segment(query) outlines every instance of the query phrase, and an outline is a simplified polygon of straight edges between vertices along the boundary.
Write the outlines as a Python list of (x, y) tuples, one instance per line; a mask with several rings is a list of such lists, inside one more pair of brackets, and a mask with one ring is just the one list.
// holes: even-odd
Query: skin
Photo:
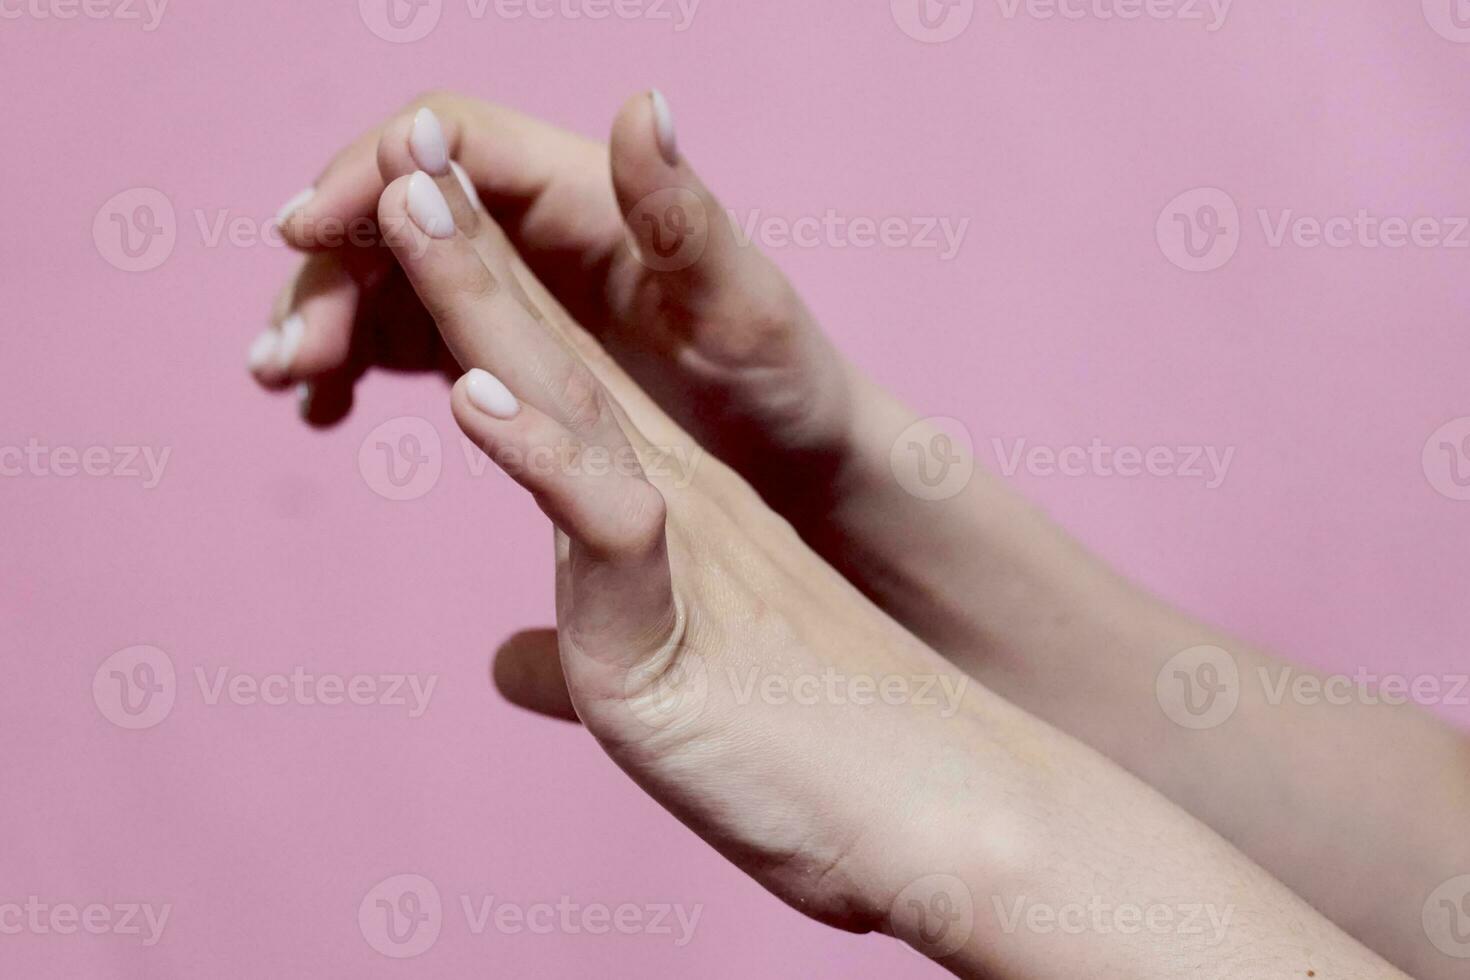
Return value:
[[(1175, 612), (1118, 578), (1000, 484), (981, 474), (953, 500), (924, 503), (905, 493), (889, 471), (889, 449), (916, 417), (836, 355), (787, 282), (755, 248), (739, 246), (722, 218), (695, 224), (698, 260), (674, 270), (643, 263), (655, 224), (640, 220), (639, 202), (668, 187), (686, 190), (706, 217), (724, 213), (684, 159), (659, 152), (648, 98), (632, 98), (619, 115), (608, 149), (505, 110), (452, 96), (431, 96), (451, 145), (497, 222), (484, 222), (503, 249), (505, 290), (618, 392), (614, 404), (652, 406), (638, 384), (668, 411), (661, 446), (686, 431), (742, 475), (753, 506), (734, 525), (760, 524), (771, 507), (831, 569), (985, 688), (985, 721), (1013, 710), (995, 694), (1083, 740), (1203, 819), (1356, 936), (1423, 978), (1456, 976), (1458, 964), (1427, 944), (1419, 916), (1425, 899), (1442, 880), (1470, 869), (1463, 827), (1470, 814), (1470, 750), (1462, 737), (1413, 710), (1373, 705), (1271, 705), (1261, 683), (1243, 684), (1240, 706), (1228, 724), (1204, 732), (1181, 728), (1159, 709), (1154, 684), (1170, 656), (1203, 643), (1228, 649), (1246, 679), (1278, 666), (1272, 658)], [(269, 387), (310, 381), (309, 419), (328, 424), (348, 409), (352, 382), (370, 365), (457, 373), (457, 365), (494, 366), (496, 356), (444, 344), (410, 260), (400, 266), (375, 248), (316, 250), (277, 306), (276, 324), (292, 309), (307, 314), (307, 331), (292, 363), (257, 373)], [(323, 223), (371, 214), (387, 182), (413, 168), (406, 149), (410, 110), (346, 149), (317, 182), (317, 196), (283, 228), (289, 240), (306, 249)], [(496, 664), (497, 681), (512, 700), (561, 716), (588, 716), (566, 667), (565, 619), (558, 660), (555, 634), (537, 631), (512, 639)], [(695, 550), (720, 524), (714, 515), (679, 521), (680, 504), (668, 497), (670, 539)], [(720, 609), (710, 619), (744, 623), (750, 610)], [(785, 595), (802, 590), (767, 568)], [(810, 582), (818, 571), (801, 564), (794, 583)]]
[[(529, 491), (557, 529), (557, 659), (575, 712), (612, 759), (671, 812), (773, 893), (811, 917), (842, 929), (891, 932), (965, 977), (1174, 977), (1180, 973), (1388, 977), (1400, 976), (1203, 826), (1093, 752), (972, 683), (833, 571), (728, 465), (705, 459), (687, 482), (649, 476), (638, 463), (659, 448), (693, 448), (693, 440), (640, 390), (523, 269), (499, 228), (464, 195), (454, 177), (406, 176), (415, 165), (402, 127), (388, 127), (378, 157), (390, 179), (377, 212), (394, 255), (458, 363), (498, 376), (517, 401), (491, 415), (470, 396), (473, 371), (454, 387), (451, 407), (462, 430)], [(829, 669), (851, 678), (945, 681), (959, 696), (944, 713), (914, 696), (873, 704), (827, 696), (801, 701), (741, 695), (742, 677), (791, 684)], [(1001, 908), (1068, 908), (1080, 895), (1104, 909), (1215, 909), (1219, 929), (1139, 931), (1094, 926), (1062, 934), (1008, 921)], [(413, 179), (441, 196), (454, 217), (452, 233), (431, 238), (407, 206)], [(937, 874), (950, 905), (936, 906), (923, 884)], [(607, 470), (586, 465), (599, 451), (628, 464)], [(957, 918), (934, 914), (955, 904), (973, 911)], [(553, 465), (535, 465), (538, 449), (556, 452)]]

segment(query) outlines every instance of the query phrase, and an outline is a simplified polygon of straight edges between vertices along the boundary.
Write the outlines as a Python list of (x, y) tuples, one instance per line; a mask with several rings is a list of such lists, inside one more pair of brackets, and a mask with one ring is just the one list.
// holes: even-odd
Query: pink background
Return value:
[[(1465, 670), (1470, 504), (1437, 492), (1420, 461), (1425, 441), (1444, 423), (1467, 415), (1467, 250), (1269, 247), (1255, 213), (1470, 215), (1470, 48), (1436, 34), (1415, 2), (1239, 0), (1217, 33), (1198, 22), (1007, 19), (995, 0), (977, 3), (969, 29), (948, 43), (923, 44), (900, 32), (886, 2), (705, 2), (682, 34), (664, 20), (473, 20), (464, 0), (445, 0), (440, 26), (417, 43), (390, 43), (370, 33), (353, 2), (175, 3), (152, 33), (124, 20), (0, 19), (4, 149), (2, 445), (169, 447), (165, 479), (0, 477), (0, 788), (0, 901), (172, 903), (165, 937), (0, 935), (0, 974), (37, 977), (920, 976), (937, 972), (889, 940), (828, 932), (767, 896), (634, 789), (581, 731), (509, 708), (488, 683), (489, 655), (509, 630), (550, 622), (549, 533), (528, 499), (492, 470), (470, 475), (440, 388), (427, 380), (371, 377), (346, 424), (320, 435), (250, 383), (242, 359), (294, 257), (278, 247), (206, 243), (200, 230), (222, 211), (262, 224), (348, 140), (425, 88), (459, 88), (601, 136), (624, 95), (656, 83), (670, 96), (685, 149), (729, 206), (774, 215), (941, 216), (972, 221), (956, 260), (921, 249), (780, 249), (777, 256), (846, 351), (927, 413), (963, 418), (989, 466), (994, 438), (1044, 444), (1235, 446), (1237, 456), (1221, 489), (1188, 479), (1017, 476), (1016, 483), (1109, 559), (1190, 609), (1323, 668), (1440, 675)], [(471, 935), (457, 904), (462, 893), (511, 902), (702, 903), (694, 941), (677, 949), (669, 936)], [(437, 673), (439, 687), (422, 719), (392, 707), (206, 704), (194, 668), (264, 675), (300, 666), (314, 673)], [(417, 960), (385, 959), (358, 932), (357, 903), (378, 880), (407, 871), (435, 881), (447, 906), (441, 939)], [(1224, 189), (1241, 209), (1240, 251), (1219, 271), (1191, 274), (1172, 265), (1155, 239), (1155, 219), (1174, 196), (1200, 186)], [(178, 670), (178, 703), (158, 727), (130, 732), (108, 722), (91, 696), (92, 675), (112, 652), (139, 643), (164, 649)], [(374, 427), (402, 415), (424, 418), (444, 437), (441, 478), (424, 498), (396, 503), (376, 494), (358, 467), (358, 449)], [(156, 270), (130, 274), (108, 264), (93, 221), (112, 196), (138, 186), (159, 189), (176, 209), (177, 246)]]

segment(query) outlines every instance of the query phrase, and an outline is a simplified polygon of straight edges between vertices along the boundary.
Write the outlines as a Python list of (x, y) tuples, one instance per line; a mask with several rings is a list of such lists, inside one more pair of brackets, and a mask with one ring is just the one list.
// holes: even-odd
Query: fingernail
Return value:
[(679, 160), (676, 135), (672, 113), (667, 100), (658, 89), (653, 89), (650, 94), (655, 118), (657, 143), (661, 154), (670, 166), (677, 165)]
[(517, 399), (501, 381), (488, 372), (480, 369), (473, 369), (466, 374), (466, 393), (471, 403), (480, 410), (493, 417), (504, 420), (512, 419), (518, 414), (519, 406)]
[(316, 190), (313, 186), (296, 194), (281, 207), (276, 216), (276, 223), (278, 227), (283, 226), (292, 215), (299, 210), (315, 196)]
[(470, 179), (467, 173), (457, 161), (451, 161), (449, 165), (470, 202), (477, 209), (484, 209), (477, 190)]
[(276, 366), (282, 371), (289, 371), (304, 335), (305, 322), (303, 317), (298, 313), (293, 314), (284, 321), (280, 329), (280, 340), (275, 352)]
[(454, 219), (445, 199), (431, 177), (426, 173), (418, 170), (410, 179), (407, 194), (407, 210), (412, 220), (431, 238), (444, 239), (451, 237), (455, 231)]
[(429, 108), (420, 108), (414, 117), (409, 139), (411, 155), (419, 168), (434, 176), (443, 176), (448, 172), (449, 156), (443, 129), (436, 115)]
[(314, 388), (311, 382), (300, 382), (296, 389), (297, 403), (299, 415), (304, 419), (309, 418), (312, 397), (314, 393)]
[(266, 329), (251, 343), (246, 361), (251, 372), (258, 372), (273, 360), (278, 342), (278, 335), (274, 330)]

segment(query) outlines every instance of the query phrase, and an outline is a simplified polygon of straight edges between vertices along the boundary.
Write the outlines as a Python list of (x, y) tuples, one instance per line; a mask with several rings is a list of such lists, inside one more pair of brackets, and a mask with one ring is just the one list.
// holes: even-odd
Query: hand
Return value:
[[(694, 443), (591, 344), (562, 310), (536, 302), (538, 283), (516, 287), (513, 252), (493, 222), (446, 172), (397, 177), (384, 192), (378, 218), (409, 279), (461, 364), (493, 365), (497, 376), (473, 371), (454, 388), (453, 411), (467, 435), (528, 489), (559, 529), (557, 647), (522, 650), (519, 656), (561, 666), (549, 674), (608, 753), (655, 797), (757, 879), (807, 914), (847, 929), (868, 930), (885, 926), (888, 895), (919, 874), (896, 856), (905, 812), (929, 806), (912, 781), (936, 751), (968, 756), (978, 722), (961, 696), (964, 681), (942, 660), (880, 613), (820, 561), (728, 466), (694, 453)], [(852, 704), (769, 704), (758, 694), (766, 683), (821, 676), (833, 666), (849, 676), (930, 681), (953, 694), (952, 717), (909, 703), (874, 712)], [(417, 166), (406, 127), (389, 127), (380, 156), (387, 174), (407, 174)], [(699, 461), (691, 473), (648, 476), (644, 466), (662, 448)], [(616, 401), (585, 363), (586, 356), (619, 392)]]
[[(644, 94), (629, 99), (616, 119), (609, 148), (503, 108), (451, 94), (426, 96), (344, 149), (317, 180), (312, 195), (286, 216), (281, 229), (288, 242), (312, 253), (277, 302), (272, 326), (251, 349), (252, 371), (268, 388), (307, 383), (307, 418), (326, 425), (350, 409), (352, 385), (369, 366), (448, 373), (453, 369), (430, 319), (369, 225), (386, 180), (377, 149), (384, 133), (440, 128), (451, 155), (518, 252), (511, 262), (517, 280), (528, 270), (700, 443), (736, 467), (764, 492), (802, 501), (812, 487), (823, 487), (846, 451), (855, 376), (828, 343), (784, 277), (757, 249), (740, 243), (726, 214), (676, 149), (671, 114), (661, 96)], [(350, 232), (367, 243), (324, 248)], [(672, 260), (666, 256), (671, 242), (683, 243)]]
[[(568, 700), (611, 757), (672, 812), (764, 885), (809, 916), (845, 929), (890, 931), (964, 976), (1174, 976), (1182, 968), (1203, 973), (1396, 976), (1218, 838), (1108, 763), (965, 679), (873, 606), (812, 552), (730, 469), (707, 457), (680, 482), (651, 475), (641, 465), (659, 450), (691, 446), (688, 437), (623, 375), (533, 281), (518, 282), (507, 240), (446, 168), (435, 177), (411, 170), (425, 156), (404, 130), (388, 130), (379, 155), (392, 179), (379, 204), (379, 220), (398, 259), (457, 361), (472, 368), (453, 389), (453, 412), (464, 431), (533, 495), (557, 527), (557, 659)], [(1220, 916), (1215, 930), (1099, 930), (1065, 938), (1008, 923), (1004, 910), (1079, 908), (1078, 896), (1092, 896), (1092, 905), (1155, 918), (1183, 898)], [(795, 692), (803, 679), (834, 676), (843, 696), (772, 697), (771, 690)], [(954, 694), (940, 711), (916, 694), (927, 680)], [(901, 684), (908, 697), (859, 702), (859, 680), (870, 694)], [(936, 875), (946, 901), (940, 922), (931, 921)]]

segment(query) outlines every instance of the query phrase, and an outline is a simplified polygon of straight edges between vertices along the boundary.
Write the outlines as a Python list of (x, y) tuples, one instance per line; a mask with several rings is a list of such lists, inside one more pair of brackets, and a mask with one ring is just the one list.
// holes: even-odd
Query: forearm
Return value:
[[(1077, 545), (1046, 517), (982, 471), (954, 498), (928, 502), (907, 494), (888, 465), (893, 442), (915, 419), (882, 393), (870, 392), (858, 401), (854, 451), (826, 516), (801, 528), (824, 555), (901, 621), (999, 694), (1104, 753), (1212, 826), (1345, 927), (1391, 957), (1427, 976), (1445, 975), (1453, 963), (1426, 942), (1420, 917), (1426, 897), (1445, 879), (1470, 872), (1470, 847), (1462, 830), (1470, 816), (1470, 747), (1462, 736), (1411, 707), (1292, 697), (1293, 685), (1314, 675), (1288, 666), (1173, 611), (1123, 580)], [(1240, 679), (1211, 711), (1196, 719), (1181, 702), (1202, 657), (1233, 663)], [(1177, 654), (1203, 644), (1224, 651), (1173, 662)]]
[(1205, 826), (1091, 750), (984, 691), (974, 691), (985, 733), (971, 757), (979, 761), (959, 792), (952, 773), (938, 766), (926, 777), (931, 805), (920, 807), (922, 828), (905, 840), (908, 870), (914, 877), (892, 902), (891, 931), (961, 976), (993, 978), (1069, 978), (1282, 977), (1401, 977)]

